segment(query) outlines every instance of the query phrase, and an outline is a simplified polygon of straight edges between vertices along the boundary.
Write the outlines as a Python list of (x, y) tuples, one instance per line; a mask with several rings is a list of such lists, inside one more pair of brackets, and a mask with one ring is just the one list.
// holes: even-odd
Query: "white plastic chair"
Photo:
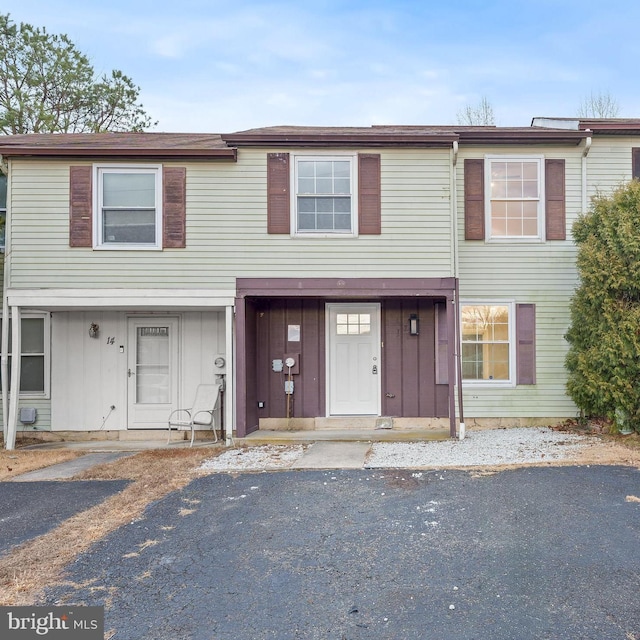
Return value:
[(210, 426), (213, 431), (216, 443), (218, 439), (215, 424), (214, 414), (219, 404), (222, 386), (221, 384), (201, 384), (197, 387), (195, 397), (192, 406), (187, 409), (177, 409), (171, 412), (168, 420), (169, 434), (167, 445), (171, 440), (171, 432), (173, 426), (177, 430), (191, 429), (191, 439), (190, 446), (193, 446), (196, 426)]

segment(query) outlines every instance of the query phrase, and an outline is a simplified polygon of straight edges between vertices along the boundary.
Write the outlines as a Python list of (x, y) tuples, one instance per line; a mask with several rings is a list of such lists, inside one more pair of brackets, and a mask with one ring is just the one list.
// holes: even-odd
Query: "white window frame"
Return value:
[[(485, 173), (484, 177), (485, 183), (485, 236), (488, 242), (503, 243), (539, 243), (545, 241), (545, 171), (544, 156), (540, 154), (528, 155), (495, 155), (485, 155)], [(492, 236), (491, 181), (491, 166), (492, 162), (538, 162), (538, 183), (537, 236)]]
[[(462, 383), (463, 387), (492, 388), (516, 388), (516, 343), (515, 320), (515, 309), (516, 305), (514, 300), (485, 300), (471, 299), (471, 300), (460, 300), (460, 318), (459, 322), (460, 330), (460, 353), (462, 358), (462, 347), (464, 343), (462, 327), (462, 313), (463, 307), (470, 306), (504, 306), (508, 307), (509, 320), (508, 331), (508, 335), (509, 347), (508, 351), (509, 357), (509, 380), (470, 380), (462, 377)], [(461, 372), (462, 370), (462, 360), (461, 361)]]
[[(30, 312), (21, 312), (21, 320), (28, 319), (43, 319), (43, 329), (44, 361), (43, 365), (44, 369), (44, 388), (43, 392), (25, 391), (20, 390), (19, 399), (50, 399), (50, 393), (51, 347), (51, 314), (47, 312)], [(8, 346), (9, 352), (8, 356), (13, 357), (11, 350), (11, 340)], [(11, 365), (9, 364), (8, 370), (10, 374)], [(21, 352), (21, 358), (25, 355)], [(28, 355), (36, 355), (34, 354), (25, 354)]]
[[(161, 250), (163, 245), (162, 233), (163, 229), (162, 195), (163, 191), (162, 178), (162, 165), (157, 164), (149, 165), (102, 164), (94, 164), (93, 169), (93, 248), (100, 250)], [(103, 197), (103, 178), (104, 173), (153, 173), (155, 177), (155, 243), (105, 243), (103, 237), (102, 213)]]
[[(292, 157), (290, 182), (292, 186), (290, 190), (291, 232), (291, 237), (318, 238), (353, 238), (358, 236), (358, 193), (357, 154), (352, 152), (346, 153), (325, 152), (311, 154), (297, 154)], [(339, 161), (349, 160), (350, 167), (351, 231), (334, 231), (324, 230), (320, 231), (298, 230), (298, 213), (297, 209), (298, 187), (298, 161), (327, 161)]]

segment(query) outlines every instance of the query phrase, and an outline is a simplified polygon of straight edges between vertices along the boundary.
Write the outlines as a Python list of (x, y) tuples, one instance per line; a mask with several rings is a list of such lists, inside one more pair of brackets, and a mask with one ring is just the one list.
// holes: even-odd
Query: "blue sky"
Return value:
[(459, 110), (486, 97), (493, 106), (498, 126), (529, 126), (532, 116), (575, 116), (582, 100), (592, 93), (608, 93), (620, 103), (620, 117), (640, 116), (640, 84), (638, 80), (640, 5), (639, 1), (543, 0), (522, 3), (517, 0), (441, 1), (378, 0), (343, 2), (331, 0), (298, 1), (137, 0), (4, 0), (1, 10), (17, 22), (27, 22), (53, 33), (66, 33), (100, 73), (120, 69), (141, 87), (141, 103), (158, 124), (156, 131), (227, 132), (272, 125), (368, 126), (374, 124), (455, 124)]

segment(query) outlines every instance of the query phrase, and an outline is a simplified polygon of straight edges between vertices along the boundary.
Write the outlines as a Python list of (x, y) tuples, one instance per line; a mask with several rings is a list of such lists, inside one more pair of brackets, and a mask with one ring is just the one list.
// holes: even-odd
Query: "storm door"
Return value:
[(178, 318), (168, 318), (128, 318), (128, 429), (153, 428), (166, 428), (169, 414), (178, 407)]

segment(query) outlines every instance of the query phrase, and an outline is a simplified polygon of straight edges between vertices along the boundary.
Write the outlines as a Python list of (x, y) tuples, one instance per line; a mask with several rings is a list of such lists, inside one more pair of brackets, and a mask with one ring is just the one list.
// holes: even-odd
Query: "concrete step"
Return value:
[(248, 444), (291, 444), (310, 443), (322, 441), (347, 442), (382, 442), (440, 440), (445, 440), (450, 438), (449, 429), (418, 429), (406, 430), (384, 429), (331, 429), (294, 431), (272, 430), (266, 430), (260, 429), (243, 438), (233, 438), (236, 443), (246, 442)]

